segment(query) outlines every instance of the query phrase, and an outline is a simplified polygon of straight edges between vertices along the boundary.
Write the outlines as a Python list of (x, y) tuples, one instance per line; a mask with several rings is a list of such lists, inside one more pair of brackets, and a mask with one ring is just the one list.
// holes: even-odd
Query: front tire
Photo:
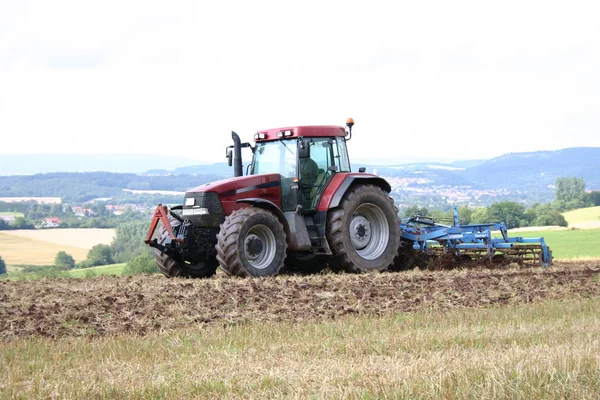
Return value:
[(332, 251), (335, 265), (341, 269), (350, 272), (384, 271), (389, 267), (398, 253), (400, 238), (399, 220), (392, 199), (379, 187), (372, 185), (362, 185), (352, 187), (347, 191), (339, 206), (329, 212), (327, 220), (327, 238)]
[(216, 248), (218, 261), (222, 270), (229, 275), (238, 276), (266, 276), (278, 274), (283, 265), (286, 254), (286, 236), (282, 224), (272, 212), (261, 208), (251, 207), (232, 212), (225, 220), (218, 235)]

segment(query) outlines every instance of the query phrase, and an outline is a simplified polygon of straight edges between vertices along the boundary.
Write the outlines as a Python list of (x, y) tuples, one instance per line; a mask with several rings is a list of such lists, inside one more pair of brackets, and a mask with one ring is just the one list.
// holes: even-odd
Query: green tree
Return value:
[(460, 224), (470, 224), (472, 220), (472, 216), (474, 212), (475, 211), (471, 208), (467, 206), (462, 206), (458, 208), (459, 220)]
[(14, 222), (12, 225), (14, 229), (33, 229), (35, 228), (33, 224), (29, 221), (23, 217), (18, 216), (20, 217), (16, 217)]
[(427, 207), (420, 207), (416, 205), (414, 205), (407, 208), (404, 213), (404, 216), (408, 218), (409, 217), (418, 216), (416, 215), (425, 216), (429, 216), (429, 211)]
[(588, 197), (589, 201), (588, 201), (590, 206), (600, 206), (600, 191), (593, 191), (589, 193), (588, 192)]
[(157, 265), (155, 260), (153, 256), (147, 255), (142, 255), (137, 257), (136, 257), (128, 262), (123, 271), (123, 275), (149, 274), (151, 274), (160, 272)]
[(7, 222), (2, 219), (0, 219), (0, 230), (7, 230), (11, 229), (11, 227)]
[(492, 204), (488, 209), (488, 215), (492, 221), (489, 222), (504, 222), (508, 228), (516, 228), (520, 227), (520, 223), (523, 218), (524, 210), (524, 206), (518, 203), (510, 201), (506, 201)]
[(541, 212), (533, 222), (533, 225), (538, 226), (553, 226), (557, 225), (560, 226), (567, 227), (568, 225), (567, 221), (561, 213), (555, 210), (548, 209)]
[(112, 255), (115, 261), (120, 263), (128, 261), (140, 255), (149, 255), (151, 252), (151, 248), (143, 242), (144, 240), (149, 228), (149, 221), (145, 219), (140, 221), (130, 222), (121, 224), (117, 227), (116, 234), (111, 244)]
[(487, 210), (485, 207), (478, 207), (471, 215), (471, 222), (472, 224), (476, 224), (489, 223), (490, 221)]
[(101, 244), (99, 244), (92, 247), (89, 251), (86, 260), (80, 265), (82, 268), (86, 268), (95, 266), (108, 265), (114, 263), (110, 246)]
[(54, 261), (54, 265), (60, 270), (67, 270), (71, 269), (75, 267), (75, 261), (73, 257), (64, 251), (59, 251), (56, 256)]
[(3, 259), (0, 256), (0, 275), (8, 273), (7, 272), (7, 270), (6, 265)]
[(586, 199), (585, 184), (584, 180), (582, 178), (570, 177), (563, 177), (556, 180), (556, 185), (555, 197), (557, 202), (564, 202), (567, 209), (580, 208), (585, 206)]

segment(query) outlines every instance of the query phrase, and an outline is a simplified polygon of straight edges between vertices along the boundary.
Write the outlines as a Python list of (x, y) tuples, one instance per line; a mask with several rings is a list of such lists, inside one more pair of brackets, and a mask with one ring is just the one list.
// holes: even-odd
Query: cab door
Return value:
[(339, 169), (336, 163), (338, 152), (335, 138), (306, 138), (304, 141), (305, 145), (309, 147), (309, 157), (299, 157), (300, 171), (300, 195), (302, 207), (304, 211), (316, 210), (322, 193), (332, 177)]

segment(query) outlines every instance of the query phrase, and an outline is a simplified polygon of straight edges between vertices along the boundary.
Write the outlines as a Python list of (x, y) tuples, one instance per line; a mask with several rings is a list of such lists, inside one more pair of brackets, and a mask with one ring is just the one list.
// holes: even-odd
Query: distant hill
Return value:
[[(84, 201), (99, 197), (123, 196), (123, 189), (184, 191), (204, 183), (232, 176), (234, 170), (225, 163), (180, 165), (167, 168), (159, 168), (160, 165), (172, 165), (180, 160), (191, 163), (195, 160), (180, 159), (176, 157), (123, 155), (88, 155), (70, 156), (50, 162), (53, 156), (28, 156), (7, 156), (16, 162), (11, 168), (5, 156), (0, 157), (0, 166), (5, 165), (0, 173), (8, 176), (0, 176), (0, 196), (54, 196), (69, 200)], [(368, 172), (375, 172), (381, 176), (393, 178), (417, 178), (409, 180), (409, 185), (420, 188), (429, 187), (435, 192), (437, 186), (469, 186), (474, 189), (508, 190), (516, 197), (518, 192), (539, 193), (539, 199), (552, 199), (553, 191), (548, 187), (561, 177), (576, 177), (584, 179), (587, 189), (600, 190), (600, 148), (570, 148), (562, 150), (507, 154), (490, 160), (465, 160), (448, 163), (435, 162), (392, 165), (386, 166), (353, 164), (353, 171), (364, 166)], [(18, 175), (28, 170), (36, 170), (64, 165), (65, 169), (92, 170), (103, 165), (111, 172), (118, 166), (133, 168), (131, 163), (140, 162), (138, 169), (144, 168), (142, 173), (89, 172)], [(85, 169), (77, 165), (84, 165), (86, 157), (90, 160)], [(13, 174), (6, 174), (9, 170), (18, 171)], [(72, 165), (67, 165), (69, 161), (77, 162)], [(24, 163), (31, 163), (26, 169)]]
[(146, 171), (147, 174), (158, 175), (170, 174), (179, 175), (183, 174), (188, 175), (214, 175), (224, 177), (228, 177), (233, 176), (233, 167), (228, 166), (226, 162), (218, 163), (186, 166), (169, 169), (164, 169), (154, 168)]
[(124, 189), (149, 191), (185, 191), (189, 189), (211, 181), (222, 179), (222, 176), (210, 175), (146, 175), (125, 173), (95, 172), (83, 172), (79, 173), (55, 173), (27, 175), (0, 176), (0, 197), (44, 196), (53, 197), (59, 197), (68, 202), (75, 201), (79, 202), (91, 200), (97, 198), (129, 198), (140, 197), (131, 193), (125, 192)]
[(200, 161), (186, 158), (158, 155), (136, 154), (19, 154), (15, 155), (0, 155), (0, 175), (28, 175), (55, 172), (93, 172), (98, 171), (128, 173), (141, 173), (151, 169), (162, 169), (167, 170), (192, 165), (198, 165)]
[(588, 189), (600, 190), (600, 147), (582, 147), (580, 148), (570, 148), (554, 151), (543, 151), (523, 153), (511, 153), (492, 159), (459, 172), (458, 175), (470, 181), (475, 185), (482, 188), (492, 188), (521, 189), (526, 190), (546, 188), (555, 183), (556, 179), (562, 177), (574, 177), (583, 178)]
[(424, 178), (428, 180), (430, 185), (469, 186), (480, 189), (493, 189), (549, 191), (548, 186), (554, 184), (557, 178), (564, 177), (576, 177), (584, 179), (587, 189), (600, 190), (600, 148), (596, 147), (588, 148), (570, 148), (561, 150), (506, 154), (489, 160), (466, 160), (449, 163), (416, 163), (386, 166), (376, 165), (360, 165), (366, 167), (367, 172), (375, 172), (381, 176), (404, 178)]

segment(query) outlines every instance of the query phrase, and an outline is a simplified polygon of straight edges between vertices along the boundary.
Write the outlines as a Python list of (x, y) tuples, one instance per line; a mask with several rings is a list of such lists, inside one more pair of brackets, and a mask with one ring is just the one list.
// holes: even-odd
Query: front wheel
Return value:
[(333, 253), (334, 263), (340, 268), (348, 272), (382, 271), (387, 269), (393, 261), (398, 252), (400, 236), (399, 220), (392, 199), (379, 187), (372, 185), (359, 185), (349, 189), (339, 206), (328, 213), (327, 224), (327, 238)]
[(278, 274), (283, 265), (286, 254), (286, 236), (282, 225), (275, 215), (270, 211), (255, 207), (250, 207), (232, 212), (225, 220), (218, 235), (216, 248), (218, 261), (222, 270), (229, 275), (238, 276), (265, 276)]

